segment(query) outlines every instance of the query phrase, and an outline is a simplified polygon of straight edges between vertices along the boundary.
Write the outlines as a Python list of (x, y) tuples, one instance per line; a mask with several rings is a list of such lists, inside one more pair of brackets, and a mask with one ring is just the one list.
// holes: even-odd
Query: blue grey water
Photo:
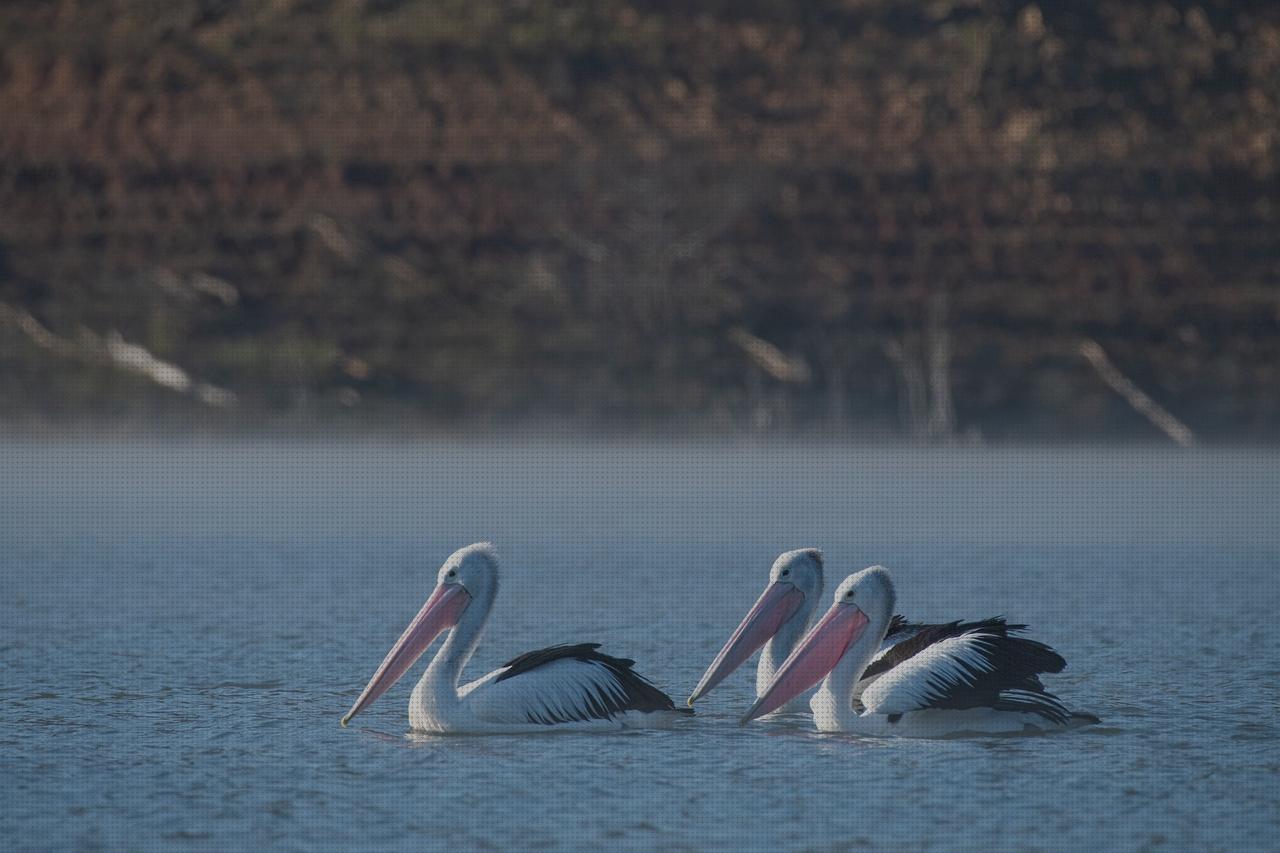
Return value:
[[(3, 763), (0, 836), (15, 848), (219, 850), (265, 844), (294, 849), (494, 848), (1067, 849), (1273, 849), (1280, 832), (1280, 580), (1280, 455), (1273, 451), (1128, 449), (938, 450), (762, 445), (473, 442), (202, 442), (101, 440), (0, 443), (0, 759)], [(1048, 684), (1072, 706), (1104, 717), (1098, 727), (1051, 736), (904, 742), (818, 734), (804, 718), (739, 727), (735, 720), (751, 700), (753, 667), (745, 667), (699, 705), (699, 716), (668, 732), (491, 737), (409, 737), (406, 706), (416, 671), (345, 731), (337, 722), (431, 589), (439, 562), (460, 544), (493, 539), (505, 560), (502, 591), (472, 670), (477, 675), (524, 650), (563, 641), (600, 641), (681, 701), (760, 590), (774, 554), (794, 546), (822, 546), (832, 578), (877, 562), (894, 571), (901, 611), (921, 620), (1000, 615), (1026, 622), (1070, 661)]]

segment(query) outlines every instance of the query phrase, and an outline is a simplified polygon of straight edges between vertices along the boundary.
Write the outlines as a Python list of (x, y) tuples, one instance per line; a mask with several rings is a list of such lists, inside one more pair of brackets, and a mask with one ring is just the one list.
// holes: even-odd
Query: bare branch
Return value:
[(911, 354), (903, 343), (895, 339), (888, 339), (884, 345), (885, 353), (898, 368), (901, 376), (904, 408), (903, 416), (908, 433), (915, 440), (923, 439), (926, 427), (928, 403), (925, 376), (919, 360)]
[(800, 384), (808, 383), (812, 377), (812, 372), (807, 362), (799, 356), (790, 356), (771, 343), (739, 327), (729, 331), (729, 339), (745, 351), (758, 366), (777, 381)]
[(27, 311), (0, 302), (0, 319), (10, 320), (38, 346), (62, 356), (78, 359), (93, 363), (107, 363), (119, 369), (140, 375), (157, 384), (179, 393), (191, 395), (206, 405), (223, 408), (235, 405), (236, 398), (233, 392), (202, 381), (193, 381), (187, 372), (178, 366), (160, 359), (141, 346), (125, 341), (117, 330), (101, 337), (87, 328), (82, 328), (78, 340), (73, 340), (54, 334)]
[(950, 365), (951, 355), (950, 334), (947, 321), (948, 304), (946, 294), (939, 292), (931, 297), (928, 304), (926, 333), (929, 365), (930, 405), (927, 432), (931, 438), (951, 438), (954, 432), (955, 420), (951, 389)]
[(1196, 442), (1190, 429), (1135, 385), (1114, 366), (1101, 346), (1093, 340), (1085, 339), (1079, 345), (1079, 352), (1093, 367), (1105, 383), (1124, 399), (1133, 409), (1144, 416), (1176, 443), (1183, 447), (1192, 447)]

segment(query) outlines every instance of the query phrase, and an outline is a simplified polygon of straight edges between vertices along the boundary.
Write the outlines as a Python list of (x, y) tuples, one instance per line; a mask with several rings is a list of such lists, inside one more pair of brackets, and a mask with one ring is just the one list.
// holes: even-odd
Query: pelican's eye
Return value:
[(789, 575), (790, 573), (790, 569), (788, 568), (789, 569), (784, 569), (780, 574), (781, 577), (785, 577)]
[(855, 591), (851, 590), (846, 593), (845, 599), (846, 597), (846, 600), (853, 600), (854, 596), (854, 592)]
[(451, 570), (447, 573), (447, 577), (451, 578), (456, 577), (457, 573), (456, 570)]

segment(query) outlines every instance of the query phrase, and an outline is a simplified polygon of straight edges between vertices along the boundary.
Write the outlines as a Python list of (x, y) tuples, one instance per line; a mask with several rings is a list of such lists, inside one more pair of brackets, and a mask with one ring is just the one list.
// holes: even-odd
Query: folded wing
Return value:
[(1065, 660), (1047, 645), (1018, 635), (1026, 626), (1006, 624), (1002, 617), (978, 622), (959, 622), (925, 627), (907, 639), (889, 648), (867, 668), (859, 700), (868, 713), (892, 715), (928, 709), (953, 709), (988, 708), (1036, 713), (1055, 723), (1065, 723), (1070, 714), (1056, 697), (1044, 690), (1038, 674), (1060, 672), (1065, 666)]
[(562, 723), (612, 719), (617, 715), (628, 712), (677, 711), (671, 699), (632, 669), (635, 662), (598, 653), (599, 643), (551, 646), (521, 655), (483, 678), (464, 687), (460, 692), (476, 717), (495, 723), (552, 725)]

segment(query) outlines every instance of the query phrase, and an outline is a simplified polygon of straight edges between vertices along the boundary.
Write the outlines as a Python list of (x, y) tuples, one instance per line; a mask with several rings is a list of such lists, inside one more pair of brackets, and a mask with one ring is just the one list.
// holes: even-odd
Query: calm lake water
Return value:
[[(137, 443), (0, 443), (0, 743), (6, 793), (0, 800), (0, 837), (21, 848), (218, 849), (271, 843), (286, 848), (742, 848), (1273, 849), (1280, 834), (1280, 455), (1273, 452), (1132, 450), (912, 450), (716, 445)], [(805, 720), (736, 726), (751, 698), (754, 667), (744, 667), (699, 706), (700, 716), (671, 732), (507, 737), (407, 737), (407, 707), (416, 670), (346, 731), (337, 722), (432, 587), (437, 566), (454, 548), (482, 538), (496, 541), (504, 561), (503, 588), (471, 673), (479, 674), (528, 649), (563, 641), (600, 641), (681, 701), (762, 587), (771, 559), (784, 548), (822, 546), (831, 580), (876, 562), (893, 570), (903, 613), (928, 620), (1007, 614), (1067, 656), (1068, 671), (1047, 681), (1073, 707), (1101, 715), (1104, 726), (1052, 736), (920, 742), (818, 735)]]

